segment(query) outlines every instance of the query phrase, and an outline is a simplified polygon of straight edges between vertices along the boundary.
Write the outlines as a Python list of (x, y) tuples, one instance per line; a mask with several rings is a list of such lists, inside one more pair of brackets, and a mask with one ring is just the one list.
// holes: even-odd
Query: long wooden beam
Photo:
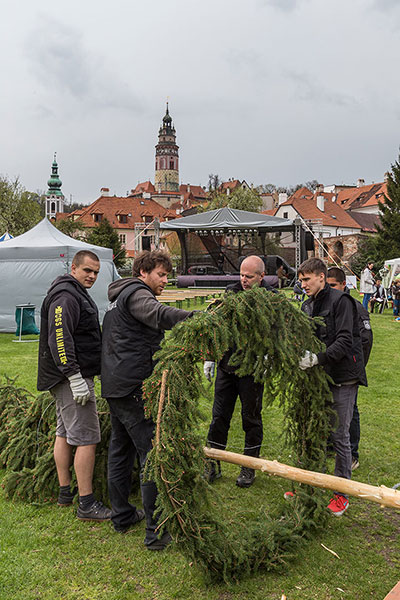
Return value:
[(334, 476), (306, 470), (290, 466), (280, 463), (276, 460), (272, 461), (266, 459), (253, 457), (207, 447), (203, 450), (207, 457), (259, 470), (268, 474), (303, 483), (316, 487), (328, 489), (337, 492), (354, 496), (380, 504), (382, 506), (388, 506), (400, 509), (400, 491), (395, 490), (382, 485), (379, 487), (363, 483)]

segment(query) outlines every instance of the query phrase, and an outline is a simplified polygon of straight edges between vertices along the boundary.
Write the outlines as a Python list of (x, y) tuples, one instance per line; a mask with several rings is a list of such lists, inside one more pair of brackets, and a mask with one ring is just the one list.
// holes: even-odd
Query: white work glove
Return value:
[(203, 369), (205, 377), (206, 377), (210, 383), (214, 376), (215, 372), (215, 362), (211, 361), (205, 361), (204, 364)]
[(304, 355), (300, 360), (299, 365), (300, 370), (305, 370), (314, 366), (318, 364), (318, 359), (317, 355), (307, 350)]
[(90, 396), (90, 392), (87, 384), (85, 380), (82, 376), (80, 372), (68, 377), (68, 378), (72, 394), (75, 401), (83, 406), (86, 404)]

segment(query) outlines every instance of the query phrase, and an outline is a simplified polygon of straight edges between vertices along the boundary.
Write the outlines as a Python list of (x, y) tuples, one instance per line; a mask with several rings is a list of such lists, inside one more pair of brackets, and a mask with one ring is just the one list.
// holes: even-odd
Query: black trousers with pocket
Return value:
[(239, 377), (233, 373), (229, 373), (218, 367), (215, 387), (212, 420), (209, 430), (207, 443), (210, 447), (225, 450), (231, 421), (237, 398), (239, 396), (241, 403), (242, 426), (245, 433), (244, 455), (259, 457), (263, 437), (263, 429), (261, 412), (262, 408), (263, 384), (255, 383), (252, 376)]

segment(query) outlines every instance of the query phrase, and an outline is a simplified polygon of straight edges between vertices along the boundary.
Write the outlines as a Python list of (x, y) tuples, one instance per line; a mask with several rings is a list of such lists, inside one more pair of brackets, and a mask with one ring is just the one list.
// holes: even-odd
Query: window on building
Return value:
[(288, 212), (284, 212), (283, 214), (283, 218), (287, 219), (288, 217)]
[(153, 217), (151, 216), (145, 216), (144, 219), (145, 223), (151, 223), (153, 221)]
[(93, 217), (94, 222), (101, 222), (102, 220), (103, 215), (99, 213), (95, 213), (94, 212)]
[(121, 223), (127, 223), (128, 220), (127, 215), (121, 214), (119, 215), (118, 216), (118, 221)]
[(54, 213), (55, 211), (55, 202), (52, 202), (51, 205), (51, 212)]
[(170, 169), (173, 170), (174, 168), (174, 162), (172, 159), (170, 162)]
[(119, 234), (119, 240), (121, 244), (126, 244), (126, 234)]

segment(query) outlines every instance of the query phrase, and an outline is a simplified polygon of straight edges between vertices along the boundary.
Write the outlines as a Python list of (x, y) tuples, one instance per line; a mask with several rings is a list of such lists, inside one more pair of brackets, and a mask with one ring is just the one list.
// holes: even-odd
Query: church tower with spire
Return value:
[(156, 193), (169, 192), (179, 192), (179, 158), (178, 147), (176, 143), (176, 133), (169, 111), (168, 102), (167, 102), (165, 115), (158, 134), (159, 140), (156, 146), (155, 167), (155, 185)]
[(54, 159), (52, 165), (52, 170), (50, 178), (47, 183), (48, 185), (48, 189), (46, 193), (46, 217), (50, 219), (56, 218), (56, 212), (64, 212), (64, 196), (61, 190), (62, 182), (59, 177), (58, 172), (58, 165), (56, 161), (56, 153), (54, 153)]

